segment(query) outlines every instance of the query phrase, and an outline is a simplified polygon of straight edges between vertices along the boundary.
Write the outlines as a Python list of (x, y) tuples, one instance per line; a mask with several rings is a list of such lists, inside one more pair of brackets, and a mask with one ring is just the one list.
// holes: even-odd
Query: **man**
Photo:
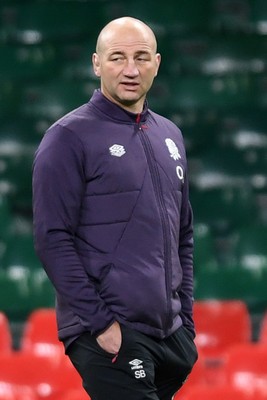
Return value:
[(59, 338), (64, 344), (68, 355), (82, 377), (84, 387), (93, 400), (171, 400), (190, 372), (197, 358), (194, 342), (194, 325), (192, 320), (193, 252), (192, 214), (188, 196), (188, 181), (185, 149), (180, 131), (172, 122), (148, 109), (146, 96), (159, 69), (160, 59), (154, 34), (146, 24), (133, 18), (125, 17), (111, 21), (100, 33), (92, 60), (95, 73), (100, 79), (101, 88), (95, 92), (89, 102), (60, 119), (47, 131), (36, 153), (33, 175), (33, 200), (35, 248), (56, 291), (56, 304)]

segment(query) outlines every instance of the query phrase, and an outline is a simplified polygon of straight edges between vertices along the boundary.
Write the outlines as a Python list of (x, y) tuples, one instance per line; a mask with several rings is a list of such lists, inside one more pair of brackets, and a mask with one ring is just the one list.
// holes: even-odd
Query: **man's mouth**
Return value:
[(136, 82), (121, 82), (122, 85), (125, 86), (133, 88), (137, 87), (139, 84)]

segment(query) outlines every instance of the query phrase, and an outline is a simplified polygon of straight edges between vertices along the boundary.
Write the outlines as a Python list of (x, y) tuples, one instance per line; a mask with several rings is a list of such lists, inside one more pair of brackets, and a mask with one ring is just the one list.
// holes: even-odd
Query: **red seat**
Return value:
[[(15, 387), (14, 390), (15, 396), (15, 400), (39, 400), (39, 397), (33, 389), (29, 387), (23, 387), (19, 386), (21, 387)], [(7, 400), (9, 399), (4, 399)]]
[(52, 387), (51, 382), (54, 380), (55, 368), (54, 364), (48, 359), (34, 355), (30, 353), (23, 353), (18, 351), (11, 354), (5, 354), (7, 355), (0, 354), (0, 382), (4, 384), (8, 384), (12, 385), (18, 389), (25, 390), (26, 388), (33, 389), (39, 399), (48, 396), (52, 391)]
[(7, 316), (2, 312), (0, 312), (0, 353), (9, 353), (13, 350), (12, 345), (12, 336), (10, 328), (10, 325)]
[(230, 386), (211, 386), (205, 385), (207, 386), (196, 386), (191, 388), (188, 392), (184, 400), (254, 400), (250, 395), (242, 392), (237, 389)]
[(197, 346), (205, 357), (220, 357), (225, 351), (230, 346), (237, 343), (247, 343), (251, 341), (251, 322), (248, 310), (244, 302), (237, 300), (226, 301), (218, 300), (209, 300), (205, 301), (196, 301), (194, 305), (194, 318), (196, 330), (196, 337), (195, 341)]
[(57, 326), (55, 309), (51, 308), (41, 308), (33, 311), (29, 316), (25, 323), (25, 327), (22, 335), (20, 351), (32, 352), (38, 355), (49, 357), (56, 359), (61, 357), (64, 352), (63, 344), (59, 341), (57, 333)]
[(0, 400), (38, 400), (38, 398), (35, 392), (32, 388), (28, 387), (18, 387), (15, 385), (10, 384), (2, 382), (0, 384)]
[(36, 355), (30, 352), (17, 351), (10, 354), (0, 354), (0, 384), (9, 384), (16, 387), (19, 393), (24, 390), (31, 389), (35, 392), (37, 399), (41, 399), (52, 400), (54, 395), (58, 394), (66, 390), (70, 390), (78, 388), (81, 386), (81, 381), (75, 370), (64, 365), (63, 363), (59, 366), (50, 358)]
[(35, 355), (50, 359), (56, 367), (60, 369), (62, 373), (68, 381), (67, 387), (77, 387), (81, 386), (81, 379), (76, 370), (65, 353), (63, 344), (58, 340), (55, 308), (41, 308), (33, 311), (28, 318), (25, 324), (25, 328), (22, 337), (21, 346), (20, 351), (26, 353), (31, 353)]
[(177, 393), (174, 398), (174, 400), (183, 400), (186, 394), (190, 388), (195, 386), (196, 385), (200, 385), (205, 384), (207, 383), (206, 376), (206, 370), (205, 366), (204, 361), (200, 353), (197, 361), (194, 366), (192, 371), (189, 375), (184, 385)]
[(224, 382), (223, 372), (221, 368), (224, 362), (224, 358), (228, 348), (233, 345), (239, 343), (250, 343), (252, 334), (251, 321), (248, 309), (244, 302), (237, 300), (226, 301), (220, 300), (209, 300), (205, 301), (196, 301), (193, 309), (196, 332), (196, 337), (195, 342), (198, 348), (201, 352), (205, 362), (207, 377), (208, 382), (219, 384)]
[(261, 343), (267, 344), (267, 311), (263, 316), (260, 324), (259, 333), (258, 341)]
[(59, 396), (52, 400), (88, 400), (92, 399), (90, 397), (85, 390), (81, 387), (80, 389), (75, 389), (67, 391), (63, 393)]
[(15, 389), (11, 386), (13, 385), (5, 384), (1, 384), (0, 382), (0, 400), (17, 400), (16, 395)]
[(256, 400), (267, 399), (267, 345), (259, 343), (251, 343), (249, 344), (242, 344), (236, 345), (229, 349), (224, 367), (226, 383), (255, 397)]

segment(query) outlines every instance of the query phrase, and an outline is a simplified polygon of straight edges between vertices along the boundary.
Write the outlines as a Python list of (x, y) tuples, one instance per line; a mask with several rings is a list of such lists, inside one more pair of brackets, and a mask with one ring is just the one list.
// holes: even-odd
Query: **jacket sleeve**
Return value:
[(55, 124), (45, 135), (36, 153), (33, 166), (33, 220), (35, 248), (47, 274), (57, 292), (69, 306), (73, 313), (79, 318), (82, 325), (94, 335), (102, 331), (113, 322), (114, 317), (96, 291), (94, 284), (86, 272), (75, 249), (74, 238), (79, 219), (79, 215), (85, 184), (83, 169), (84, 155), (82, 144), (79, 139), (74, 133), (63, 127)]
[(181, 288), (180, 292), (181, 306), (181, 317), (185, 326), (195, 335), (195, 329), (193, 319), (193, 215), (192, 210), (189, 199), (189, 187), (187, 174), (186, 174), (184, 187), (183, 190), (183, 196), (181, 212), (180, 232), (179, 253), (180, 260), (183, 271), (183, 279)]

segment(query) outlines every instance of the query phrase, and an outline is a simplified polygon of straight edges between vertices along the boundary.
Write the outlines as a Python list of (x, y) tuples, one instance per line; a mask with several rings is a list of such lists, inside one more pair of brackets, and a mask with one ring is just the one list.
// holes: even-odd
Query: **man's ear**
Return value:
[(101, 76), (100, 67), (100, 62), (99, 55), (97, 53), (93, 53), (92, 57), (92, 61), (94, 72), (97, 77), (100, 77)]
[(156, 70), (155, 77), (157, 76), (161, 61), (161, 56), (158, 52), (156, 55)]

